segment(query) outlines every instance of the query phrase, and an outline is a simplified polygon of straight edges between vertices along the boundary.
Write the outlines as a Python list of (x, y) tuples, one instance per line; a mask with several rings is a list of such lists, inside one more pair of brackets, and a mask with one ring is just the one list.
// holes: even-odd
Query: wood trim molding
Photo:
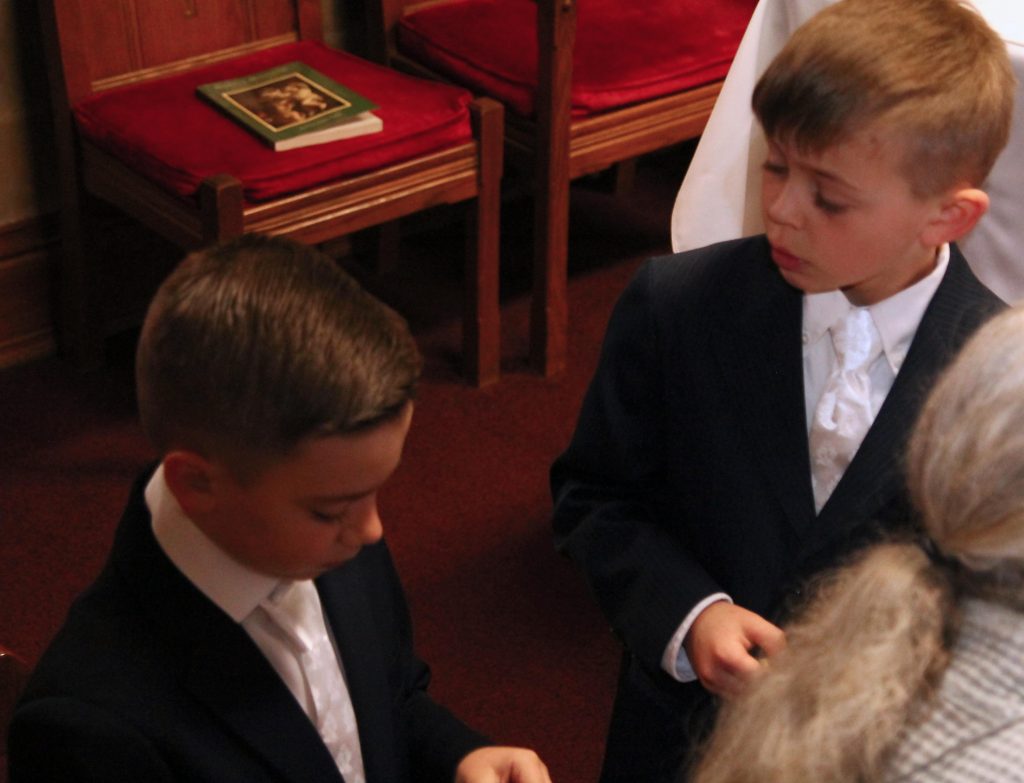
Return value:
[(54, 212), (0, 225), (0, 262), (25, 253), (59, 243), (59, 216)]
[(57, 349), (52, 314), (52, 280), (59, 250), (57, 214), (48, 214), (0, 226), (0, 370), (54, 354)]

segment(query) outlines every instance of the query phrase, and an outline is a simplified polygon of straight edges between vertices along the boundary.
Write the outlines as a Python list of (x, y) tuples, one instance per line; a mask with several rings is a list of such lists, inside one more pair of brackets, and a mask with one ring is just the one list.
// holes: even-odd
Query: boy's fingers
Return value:
[(717, 671), (713, 688), (709, 688), (713, 693), (724, 698), (729, 699), (736, 697), (745, 689), (747, 685), (760, 671), (760, 666), (757, 660), (744, 651), (741, 655)]
[(471, 752), (459, 763), (456, 772), (456, 783), (552, 783), (547, 768), (535, 752), (527, 749), (499, 746), (486, 746)]
[(764, 620), (762, 624), (748, 631), (751, 641), (765, 653), (769, 657), (773, 656), (785, 648), (786, 644), (785, 634), (780, 628)]
[(759, 669), (759, 662), (752, 657), (742, 642), (742, 638), (737, 638), (715, 655), (701, 680), (705, 687), (714, 694), (728, 698), (736, 695)]
[(758, 660), (753, 656), (747, 646), (737, 640), (736, 644), (721, 657), (718, 663), (718, 669), (732, 676), (744, 679), (751, 674), (757, 671), (760, 667)]

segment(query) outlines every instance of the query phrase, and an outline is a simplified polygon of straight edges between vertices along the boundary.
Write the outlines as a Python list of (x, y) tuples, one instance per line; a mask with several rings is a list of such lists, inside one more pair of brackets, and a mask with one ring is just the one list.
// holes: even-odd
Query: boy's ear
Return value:
[(972, 230), (981, 218), (988, 211), (989, 198), (985, 192), (976, 188), (960, 187), (951, 191), (940, 200), (938, 212), (928, 224), (922, 236), (922, 243), (934, 247), (960, 239)]
[(165, 480), (170, 490), (187, 516), (194, 519), (208, 513), (216, 504), (215, 489), (215, 466), (207, 459), (195, 452), (186, 450), (175, 450), (166, 454), (163, 460)]

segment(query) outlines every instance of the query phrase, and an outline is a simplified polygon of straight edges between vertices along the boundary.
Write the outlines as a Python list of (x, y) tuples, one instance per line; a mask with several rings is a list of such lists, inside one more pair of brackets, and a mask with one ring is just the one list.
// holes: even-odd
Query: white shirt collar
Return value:
[(187, 517), (167, 485), (161, 463), (145, 488), (145, 500), (151, 515), (153, 532), (158, 543), (168, 557), (189, 581), (236, 622), (241, 622), (278, 586), (281, 580), (258, 573), (236, 561), (216, 544)]
[[(884, 354), (894, 374), (898, 374), (925, 310), (944, 276), (950, 257), (949, 244), (944, 244), (939, 249), (935, 268), (924, 278), (905, 289), (867, 308), (881, 336)], [(852, 306), (840, 290), (805, 295), (803, 302), (803, 338), (805, 344), (811, 344), (824, 337), (830, 326), (839, 320)]]

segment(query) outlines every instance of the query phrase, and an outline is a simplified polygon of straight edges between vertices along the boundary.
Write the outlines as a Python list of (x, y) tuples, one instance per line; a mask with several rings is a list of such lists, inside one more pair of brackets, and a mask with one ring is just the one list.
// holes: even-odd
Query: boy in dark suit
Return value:
[(1008, 137), (1014, 83), (1004, 44), (976, 13), (952, 0), (841, 0), (801, 28), (760, 79), (752, 101), (769, 143), (762, 184), (766, 233), (652, 261), (639, 271), (616, 306), (572, 442), (552, 468), (557, 546), (580, 564), (625, 651), (601, 778), (605, 781), (671, 781), (706, 729), (716, 698), (739, 692), (784, 639), (776, 623), (808, 577), (882, 531), (910, 523), (900, 464), (908, 431), (931, 380), (982, 321), (1002, 305), (973, 275), (953, 242), (971, 229), (989, 206), (980, 185)]
[(148, 312), (139, 344), (136, 371), (141, 422), (163, 459), (138, 479), (118, 530), (109, 561), (96, 582), (72, 607), (67, 621), (39, 663), (15, 715), (10, 735), (10, 778), (17, 781), (373, 782), (550, 783), (545, 767), (531, 751), (490, 745), (427, 695), (428, 669), (414, 654), (406, 602), (382, 535), (376, 495), (398, 465), (410, 422), (420, 361), (413, 339), (399, 317), (364, 291), (329, 258), (295, 242), (252, 235), (190, 255), (161, 286)]

